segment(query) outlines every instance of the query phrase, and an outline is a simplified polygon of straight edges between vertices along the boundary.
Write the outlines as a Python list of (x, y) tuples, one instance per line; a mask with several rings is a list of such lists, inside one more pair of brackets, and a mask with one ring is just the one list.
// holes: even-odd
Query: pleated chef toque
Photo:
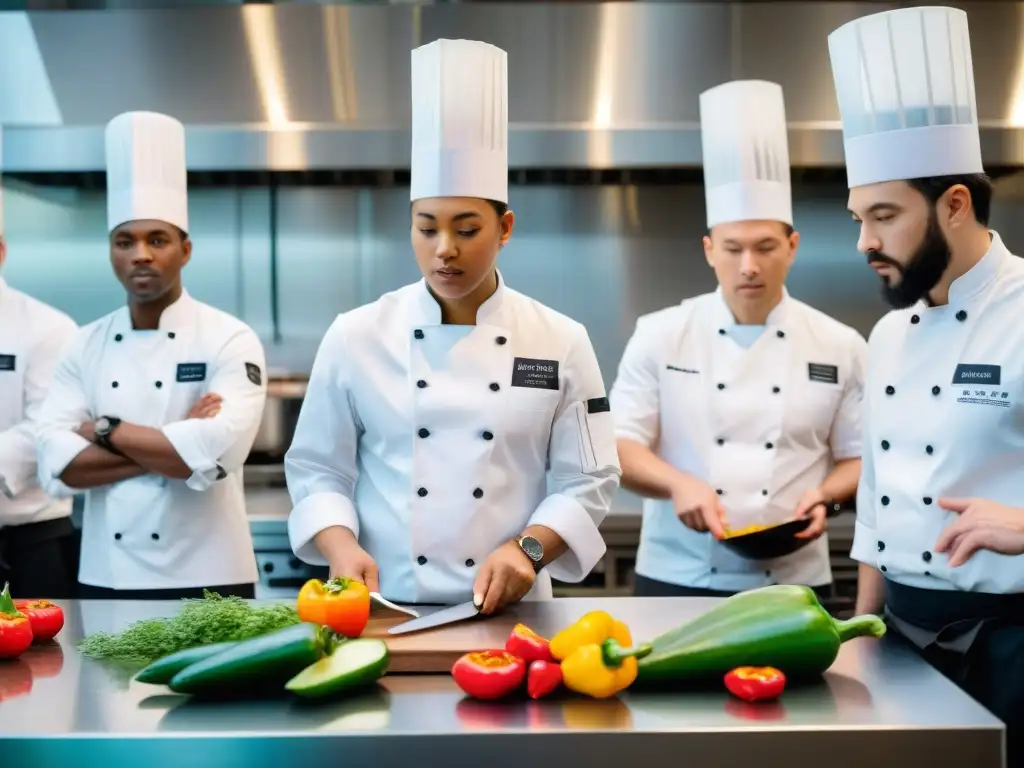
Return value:
[(727, 82), (700, 94), (700, 111), (707, 228), (723, 223), (748, 220), (777, 220), (792, 225), (792, 207), (787, 130), (782, 87), (777, 84), (756, 79)]
[(106, 160), (108, 231), (126, 222), (136, 220), (159, 220), (175, 226), (188, 233), (187, 171), (185, 149), (185, 130), (182, 123), (166, 115), (150, 112), (128, 112), (117, 116), (108, 123), (106, 130)]
[(411, 200), (440, 196), (485, 198), (508, 203), (507, 102), (507, 53), (485, 42), (441, 39), (414, 49), (411, 56), (412, 130), (411, 174)]
[(849, 22), (831, 33), (828, 39), (832, 67), (842, 124), (849, 187), (896, 180), (983, 172), (968, 21), (965, 11), (943, 7), (917, 7), (877, 13)]

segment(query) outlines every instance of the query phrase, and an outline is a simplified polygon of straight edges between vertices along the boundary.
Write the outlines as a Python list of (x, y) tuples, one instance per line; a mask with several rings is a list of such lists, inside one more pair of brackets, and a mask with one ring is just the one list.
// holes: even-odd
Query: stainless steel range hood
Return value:
[[(403, 170), (409, 166), (409, 50), (441, 36), (484, 39), (508, 50), (510, 79), (510, 163), (514, 169), (599, 169), (699, 167), (698, 93), (732, 78), (758, 77), (782, 83), (786, 93), (793, 165), (804, 168), (841, 167), (844, 158), (827, 49), (827, 33), (847, 20), (900, 4), (809, 2), (779, 3), (558, 3), (415, 5), (232, 4), (176, 9), (0, 13), (0, 123), (5, 124), (3, 155), (7, 173), (102, 171), (104, 123), (122, 110), (163, 110), (188, 125), (190, 168), (199, 171)], [(1024, 2), (961, 3), (970, 15), (985, 160), (992, 168), (1024, 166)]]

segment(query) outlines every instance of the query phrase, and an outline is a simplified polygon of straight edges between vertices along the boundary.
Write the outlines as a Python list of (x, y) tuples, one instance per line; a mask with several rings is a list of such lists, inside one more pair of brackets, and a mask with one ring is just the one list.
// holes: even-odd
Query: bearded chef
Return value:
[[(708, 234), (704, 239), (704, 253), (718, 280), (717, 290), (640, 317), (622, 358), (611, 395), (624, 486), (645, 497), (636, 568), (636, 594), (647, 596), (722, 596), (775, 583), (809, 585), (825, 596), (831, 581), (825, 514), (855, 493), (860, 467), (860, 414), (866, 342), (856, 331), (788, 295), (784, 284), (800, 239), (793, 226), (786, 124), (782, 88), (765, 81), (733, 81), (708, 90), (700, 96)], [(748, 560), (719, 542), (726, 530), (770, 525), (807, 516), (811, 522), (799, 535), (806, 542), (797, 552), (772, 560)]]
[(961, 10), (931, 6), (880, 13), (849, 22), (829, 35), (830, 55), (843, 126), (849, 190), (848, 207), (861, 228), (858, 247), (881, 277), (883, 294), (894, 309), (877, 323), (869, 338), (863, 468), (852, 557), (861, 563), (857, 611), (885, 611), (892, 628), (953, 681), (1007, 723), (1009, 763), (1024, 762), (1024, 557), (1010, 521), (1024, 521), (1024, 332), (1019, 311), (1024, 302), (1024, 263), (1008, 251), (998, 234), (988, 228), (992, 190), (982, 164), (967, 15)]
[[(51, 381), (60, 351), (76, 332), (77, 326), (69, 316), (11, 287), (0, 278), (0, 583), (10, 582), (13, 595), (21, 597), (73, 598), (76, 593), (77, 536), (71, 520), (72, 500), (50, 498), (38, 483), (35, 444), (38, 413)], [(4, 236), (3, 196), (0, 188), (0, 268), (5, 264), (7, 252)], [(0, 161), (2, 157), (2, 138), (0, 134)]]
[[(318, 352), (285, 465), (293, 505), (288, 529), (295, 554), (305, 562), (330, 565), (331, 574), (357, 578), (393, 602), (447, 604), (474, 600), (484, 614), (524, 598), (551, 598), (553, 579), (580, 582), (605, 553), (599, 529), (620, 479), (611, 416), (596, 357), (585, 327), (507, 286), (496, 265), (500, 249), (510, 241), (515, 218), (508, 205), (506, 52), (484, 42), (441, 39), (412, 51), (411, 240), (423, 279), (337, 317)], [(553, 485), (549, 493), (546, 472), (549, 466)]]
[(83, 598), (161, 599), (202, 596), (204, 587), (224, 595), (253, 597), (257, 572), (243, 496), (242, 467), (257, 433), (266, 397), (264, 351), (256, 334), (240, 320), (192, 298), (182, 286), (181, 273), (191, 255), (186, 178), (184, 126), (175, 119), (156, 113), (136, 112), (116, 116), (106, 129), (109, 238), (112, 268), (127, 292), (127, 305), (83, 328), (62, 356), (40, 416), (39, 473), (44, 487), (57, 496), (85, 491), (80, 579)]

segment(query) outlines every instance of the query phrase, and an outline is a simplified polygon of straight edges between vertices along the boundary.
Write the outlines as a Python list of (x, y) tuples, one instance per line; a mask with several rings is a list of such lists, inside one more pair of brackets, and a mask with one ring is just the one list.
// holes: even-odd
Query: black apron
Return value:
[(913, 588), (885, 579), (885, 620), (889, 627), (914, 647), (924, 659), (1003, 722), (1006, 727), (1007, 767), (1024, 768), (1024, 594), (996, 594)]
[(8, 581), (14, 598), (71, 599), (77, 597), (77, 579), (80, 543), (80, 534), (68, 517), (0, 528), (0, 584)]

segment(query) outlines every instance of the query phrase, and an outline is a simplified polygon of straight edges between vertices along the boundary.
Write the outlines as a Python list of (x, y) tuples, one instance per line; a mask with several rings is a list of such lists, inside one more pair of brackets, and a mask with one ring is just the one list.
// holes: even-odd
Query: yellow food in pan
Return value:
[(749, 534), (769, 529), (775, 527), (777, 524), (754, 524), (733, 530), (725, 527), (725, 534), (724, 538), (731, 538)]

